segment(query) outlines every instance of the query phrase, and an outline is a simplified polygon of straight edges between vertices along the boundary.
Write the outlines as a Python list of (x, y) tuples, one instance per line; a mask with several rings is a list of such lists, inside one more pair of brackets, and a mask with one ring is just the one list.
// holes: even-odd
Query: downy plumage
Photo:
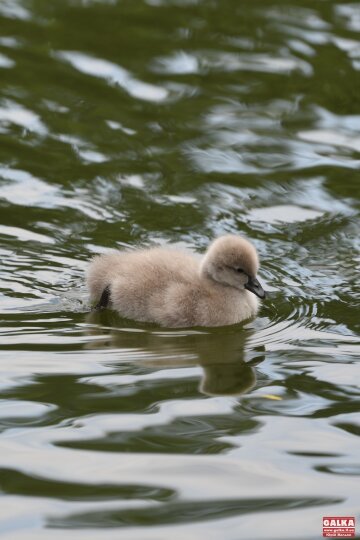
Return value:
[(145, 322), (153, 322), (166, 327), (213, 326), (234, 324), (256, 315), (259, 305), (258, 297), (264, 298), (265, 294), (257, 278), (259, 263), (257, 253), (253, 245), (242, 237), (231, 235), (227, 235), (214, 240), (201, 260), (189, 252), (168, 248), (154, 248), (142, 250), (112, 252), (95, 257), (90, 264), (87, 274), (87, 283), (92, 301), (98, 302), (97, 308), (110, 307), (116, 310), (124, 317)]

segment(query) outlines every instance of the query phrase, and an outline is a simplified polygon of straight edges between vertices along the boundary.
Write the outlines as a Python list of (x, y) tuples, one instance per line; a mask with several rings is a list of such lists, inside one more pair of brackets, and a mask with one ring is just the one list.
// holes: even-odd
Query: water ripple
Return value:
[(121, 87), (133, 97), (139, 99), (152, 102), (163, 102), (168, 96), (168, 92), (166, 89), (140, 81), (135, 78), (125, 69), (106, 60), (95, 58), (80, 52), (72, 51), (59, 51), (54, 55), (59, 59), (67, 61), (76, 69), (83, 73), (104, 79), (111, 84), (117, 85)]

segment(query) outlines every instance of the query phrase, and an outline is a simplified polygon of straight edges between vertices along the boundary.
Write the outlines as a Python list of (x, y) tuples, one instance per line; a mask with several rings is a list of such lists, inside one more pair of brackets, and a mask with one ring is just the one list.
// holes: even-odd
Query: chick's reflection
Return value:
[[(258, 351), (251, 350), (247, 345), (251, 332), (246, 328), (237, 326), (207, 331), (187, 330), (170, 331), (161, 329), (147, 328), (140, 329), (124, 328), (124, 320), (111, 313), (99, 312), (91, 312), (88, 317), (88, 332), (99, 338), (90, 342), (85, 346), (93, 348), (102, 348), (106, 347), (127, 349), (138, 365), (157, 368), (186, 367), (200, 365), (203, 369), (203, 374), (198, 389), (204, 394), (213, 396), (226, 395), (238, 395), (248, 392), (256, 384), (256, 377), (253, 365), (259, 363), (263, 358)], [(139, 351), (138, 358), (133, 354)]]

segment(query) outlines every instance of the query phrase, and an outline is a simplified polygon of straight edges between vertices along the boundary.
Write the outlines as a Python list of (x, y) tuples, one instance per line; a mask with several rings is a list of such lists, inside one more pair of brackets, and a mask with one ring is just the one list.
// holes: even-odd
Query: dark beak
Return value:
[(262, 287), (259, 281), (255, 278), (253, 278), (249, 277), (249, 281), (245, 284), (245, 288), (253, 293), (257, 296), (262, 299), (265, 298), (265, 292)]

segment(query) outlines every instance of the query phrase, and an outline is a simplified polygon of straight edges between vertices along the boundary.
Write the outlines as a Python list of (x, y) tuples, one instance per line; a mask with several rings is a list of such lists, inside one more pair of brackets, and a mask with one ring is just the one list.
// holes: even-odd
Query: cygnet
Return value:
[(87, 283), (92, 302), (97, 302), (96, 309), (111, 307), (127, 318), (145, 322), (153, 322), (165, 327), (218, 326), (234, 324), (256, 315), (259, 307), (259, 298), (265, 298), (265, 293), (257, 278), (259, 263), (256, 250), (252, 244), (243, 238), (235, 235), (225, 235), (212, 242), (204, 256), (200, 259), (188, 252), (169, 248), (153, 248), (128, 252), (119, 251), (95, 256), (89, 266), (87, 273)]

